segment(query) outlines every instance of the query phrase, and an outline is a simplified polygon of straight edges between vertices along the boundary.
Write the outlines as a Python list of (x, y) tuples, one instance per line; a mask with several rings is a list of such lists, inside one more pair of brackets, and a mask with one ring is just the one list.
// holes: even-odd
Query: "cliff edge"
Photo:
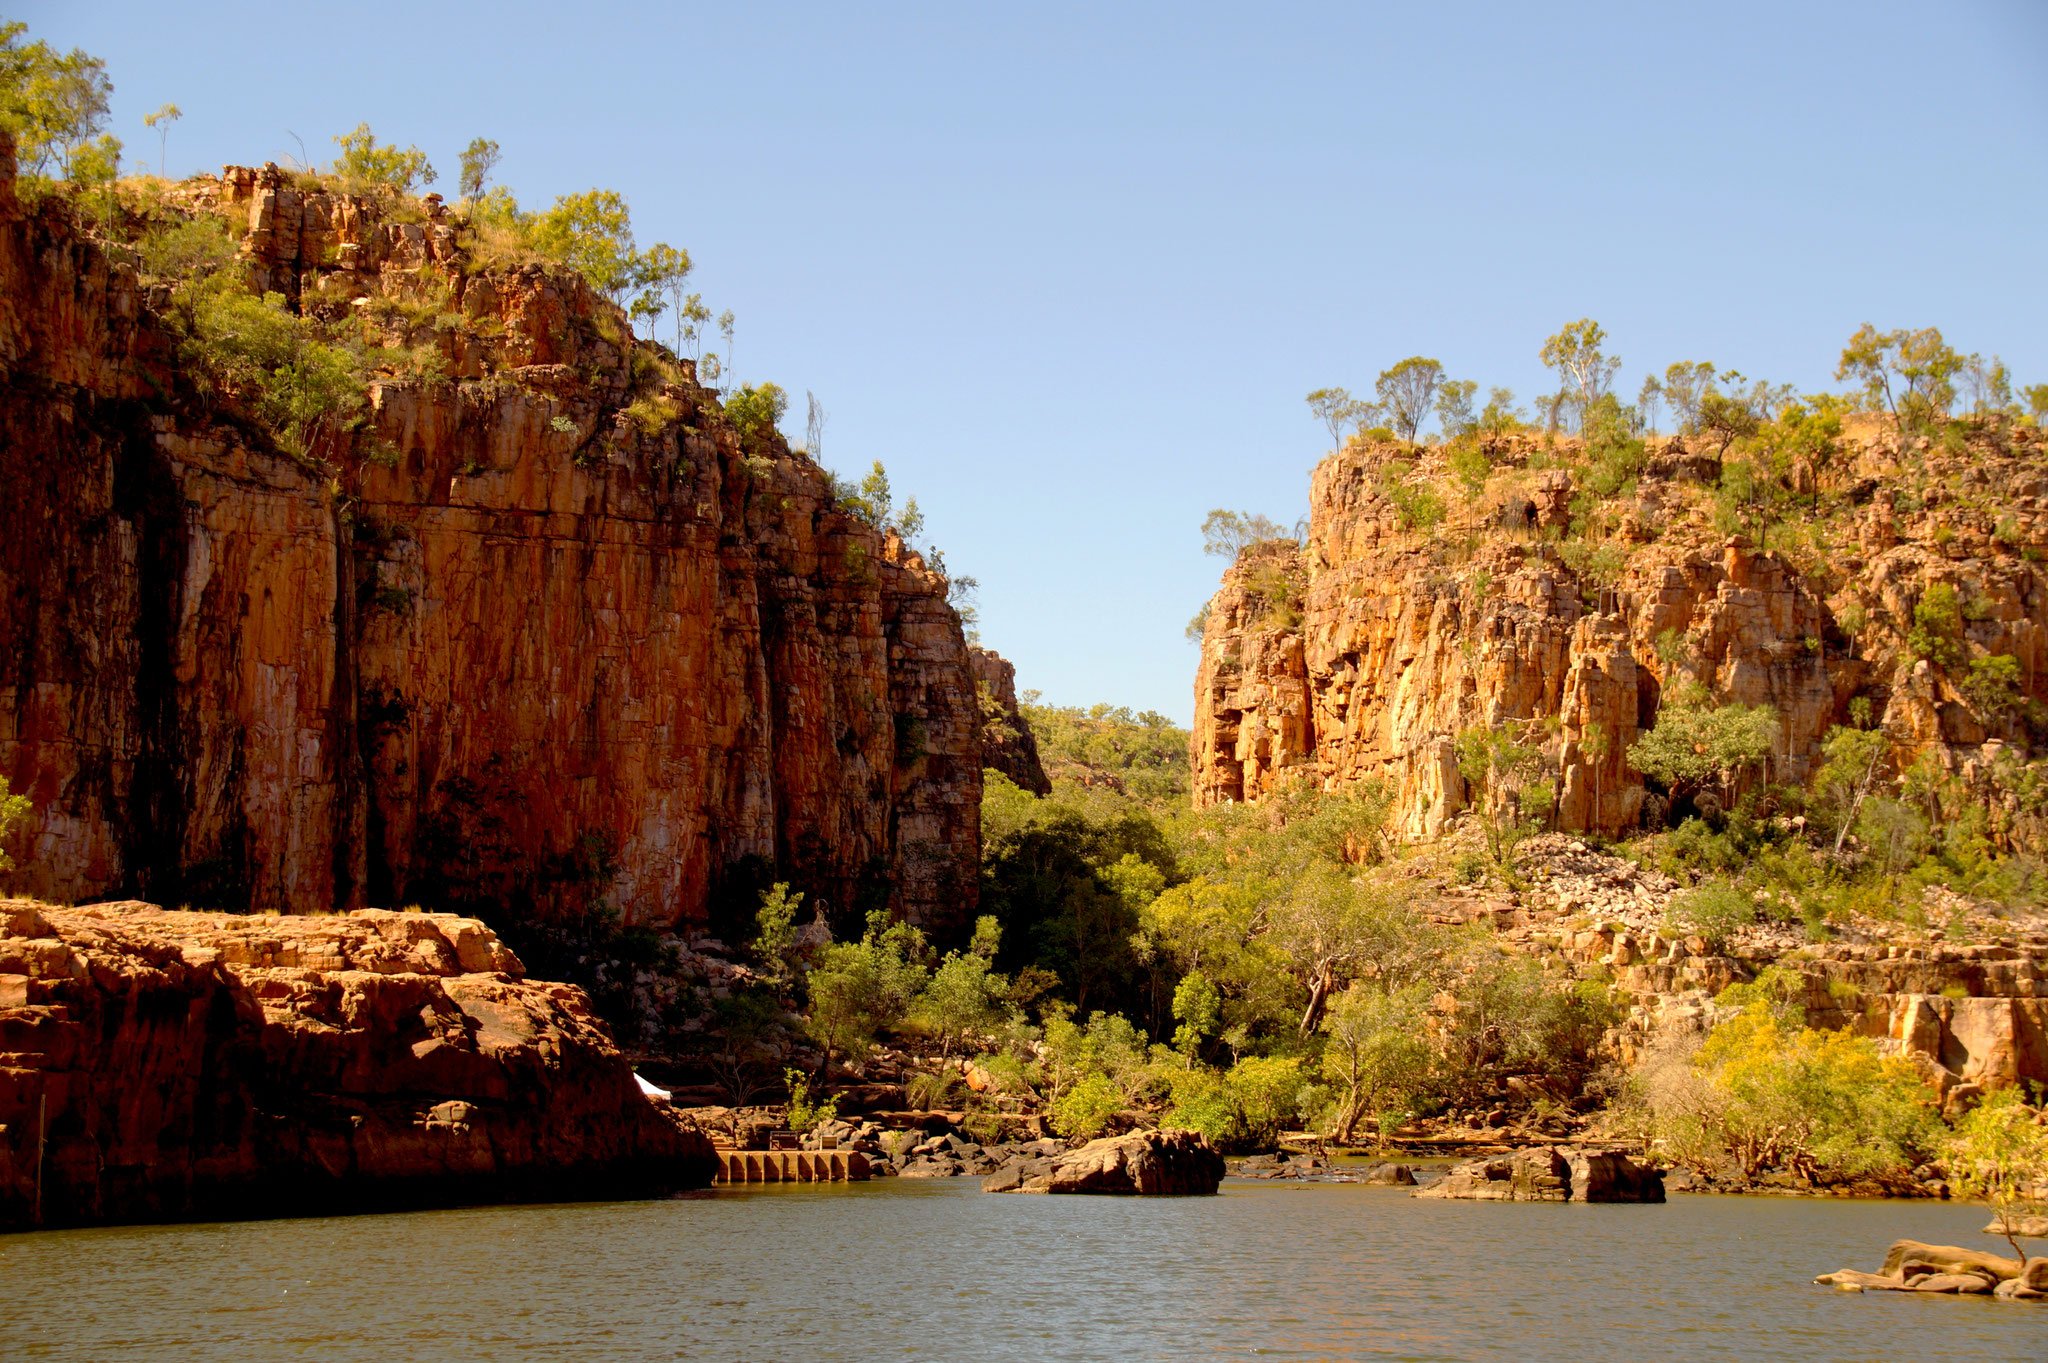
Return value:
[[(968, 650), (943, 575), (837, 496), (830, 475), (761, 420), (736, 419), (689, 362), (634, 336), (624, 311), (571, 270), (496, 255), (438, 198), (350, 192), (318, 177), (241, 166), (169, 187), (149, 216), (97, 224), (57, 196), (30, 206), (14, 195), (11, 152), (0, 147), (0, 502), (15, 509), (0, 551), (0, 771), (34, 802), (13, 888), (59, 902), (126, 896), (236, 910), (303, 912), (410, 903), (518, 918), (615, 910), (629, 926), (701, 922), (721, 894), (742, 902), (770, 878), (787, 880), (845, 925), (879, 906), (926, 925), (970, 921), (978, 882), (979, 712)], [(304, 422), (298, 449), (272, 435), (285, 370), (239, 383), (196, 363), (178, 261), (206, 244), (219, 232), (249, 329), (215, 326), (214, 344), (246, 359), (260, 329), (330, 337), (325, 354), (371, 357), (349, 421)]]

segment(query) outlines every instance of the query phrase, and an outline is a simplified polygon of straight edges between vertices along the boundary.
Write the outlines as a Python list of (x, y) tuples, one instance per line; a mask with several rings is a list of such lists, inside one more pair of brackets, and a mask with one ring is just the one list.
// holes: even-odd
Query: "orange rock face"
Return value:
[[(1772, 705), (1780, 727), (1771, 780), (1805, 782), (1819, 766), (1821, 741), (1857, 695), (1867, 696), (1902, 760), (1927, 749), (1966, 777), (2025, 731), (2016, 718), (1992, 722), (1961, 690), (1958, 668), (1932, 669), (1907, 649), (1915, 607), (1933, 583), (1951, 584), (1969, 604), (1957, 650), (2015, 657), (2027, 696), (2048, 699), (2048, 484), (2008, 488), (2009, 536), (1998, 541), (1964, 514), (1930, 510), (1904, 543), (1882, 500), (1869, 513), (1884, 518), (1883, 547), (1867, 560), (1850, 544), (1826, 546), (1827, 566), (1815, 576), (1736, 537), (1707, 544), (1677, 536), (1648, 543), (1639, 517), (1626, 568), (1612, 589), (1593, 589), (1541, 531), (1569, 515), (1570, 476), (1556, 468), (1531, 476), (1528, 493), (1453, 515), (1447, 536), (1407, 532), (1381, 480), (1393, 451), (1353, 447), (1315, 469), (1307, 542), (1272, 541), (1245, 549), (1210, 604), (1196, 687), (1192, 756), (1196, 805), (1260, 798), (1280, 781), (1303, 776), (1327, 787), (1380, 779), (1396, 793), (1392, 824), (1406, 838), (1433, 839), (1473, 798), (1454, 758), (1455, 736), (1470, 726), (1520, 726), (1548, 749), (1558, 775), (1558, 825), (1612, 835), (1638, 825), (1646, 789), (1625, 755), (1654, 719), (1667, 688), (1696, 680), (1719, 702)], [(1646, 476), (1641, 508), (1654, 516), (1655, 482)]]
[(519, 963), (481, 923), (448, 915), (368, 911), (339, 917), (251, 917), (164, 911), (136, 902), (67, 910), (0, 900), (0, 1226), (401, 1207), (481, 1200), (642, 1194), (707, 1183), (717, 1168), (708, 1137), (640, 1093), (630, 1068), (578, 989), (523, 979)]
[(438, 357), (444, 378), (390, 371), (371, 385), (366, 431), (322, 434), (308, 460), (277, 454), (232, 410), (188, 387), (155, 312), (166, 292), (86, 242), (57, 206), (27, 213), (0, 184), (0, 493), (13, 509), (0, 560), (0, 772), (35, 803), (15, 888), (65, 902), (128, 893), (173, 903), (292, 912), (402, 903), (544, 914), (604, 903), (637, 925), (698, 921), (723, 886), (786, 878), (838, 919), (884, 905), (927, 925), (971, 920), (978, 868), (979, 712), (968, 652), (943, 576), (835, 502), (828, 474), (773, 433), (738, 431), (687, 362), (654, 361), (617, 308), (574, 276), (532, 265), (486, 270), (464, 256), (437, 203), (424, 224), (389, 221), (378, 201), (302, 191), (275, 169), (232, 168), (193, 202), (247, 219), (244, 266), (310, 315), (383, 318), (384, 344)]
[(1042, 796), (1050, 793), (1052, 786), (1041, 762), (1035, 735), (1020, 709), (1015, 682), (1015, 666), (992, 650), (976, 646), (971, 649), (970, 663), (976, 683), (982, 718), (980, 741), (982, 766), (997, 770), (1020, 787)]

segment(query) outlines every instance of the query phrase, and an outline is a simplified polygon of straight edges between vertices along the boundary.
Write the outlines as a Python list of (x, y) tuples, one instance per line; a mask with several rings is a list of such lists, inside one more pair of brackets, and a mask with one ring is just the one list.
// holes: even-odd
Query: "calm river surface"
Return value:
[(1140, 1200), (980, 1195), (974, 1180), (882, 1182), (722, 1190), (670, 1201), (482, 1209), (325, 1219), (53, 1232), (0, 1237), (0, 1357), (144, 1360), (734, 1359), (799, 1361), (883, 1358), (1074, 1360), (1207, 1358), (2017, 1360), (2048, 1356), (2048, 1306), (1981, 1299), (1836, 1292), (1809, 1284), (1816, 1272), (1876, 1265), (1896, 1236), (1993, 1248), (1981, 1207), (1679, 1196), (1663, 1206), (1500, 1205), (1414, 1200), (1394, 1189), (1227, 1181), (1218, 1198)]

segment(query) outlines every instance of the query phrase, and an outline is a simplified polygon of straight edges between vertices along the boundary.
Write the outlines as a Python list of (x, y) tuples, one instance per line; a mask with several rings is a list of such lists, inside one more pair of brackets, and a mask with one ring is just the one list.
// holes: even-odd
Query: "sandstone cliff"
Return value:
[(310, 188), (272, 166), (178, 186), (173, 209), (228, 219), (251, 280), (306, 317), (352, 318), (418, 365), (389, 367), (370, 385), (365, 423), (294, 458), (261, 437), (243, 412), (194, 386), (160, 317), (170, 287), (139, 270), (136, 251), (92, 238), (59, 202), (28, 208), (13, 193), (11, 154), (0, 148), (0, 503), (12, 508), (0, 562), (0, 774), (34, 799), (16, 889), (63, 902), (126, 894), (227, 909), (303, 911), (404, 903), (542, 915), (608, 904), (633, 925), (698, 921), (719, 892), (783, 877), (844, 921), (882, 904), (923, 923), (970, 917), (977, 885), (980, 717), (970, 657), (942, 576), (835, 500), (828, 474), (769, 430), (741, 431), (689, 365), (632, 338), (624, 313), (574, 274), (539, 264), (483, 264), (442, 205)]
[(1053, 788), (1041, 761), (1036, 737), (1020, 708), (1015, 681), (1015, 666), (993, 651), (978, 646), (971, 649), (970, 661), (978, 692), (982, 719), (980, 742), (982, 767), (996, 770), (1022, 788), (1043, 797)]
[[(2048, 700), (2048, 462), (2038, 429), (1987, 430), (1960, 454), (1903, 447), (1891, 433), (1867, 427), (1845, 439), (1831, 475), (1848, 512), (1801, 528), (1798, 558), (1713, 531), (1700, 471), (1720, 460), (1674, 439), (1657, 448), (1626, 507), (1576, 505), (1570, 442), (1546, 457), (1533, 437), (1502, 453), (1482, 495), (1452, 491), (1440, 451), (1426, 451), (1410, 470), (1403, 450), (1354, 445), (1314, 470), (1307, 541), (1274, 540), (1245, 550), (1210, 603), (1197, 682), (1192, 754), (1197, 805), (1256, 798), (1298, 775), (1326, 787), (1379, 779), (1396, 795), (1391, 824), (1408, 839), (1434, 839), (1473, 800), (1452, 748), (1464, 728), (1519, 726), (1544, 745), (1558, 778), (1557, 826), (1615, 835), (1644, 819), (1646, 787), (1626, 756), (1675, 684), (1695, 680), (1719, 703), (1770, 704), (1779, 726), (1770, 779), (1802, 783), (1817, 769), (1820, 741), (1861, 696), (1890, 739), (1899, 767), (1925, 752), (1950, 773), (1988, 786), (1995, 762), (2030, 751), (2025, 702)], [(1927, 660), (1909, 645), (1917, 608), (1936, 583), (1955, 589), (1962, 614), (1947, 659)], [(1968, 661), (1996, 655), (2016, 659), (2019, 702), (1994, 709), (1968, 687)], [(1601, 516), (1620, 570), (1601, 575), (1568, 557), (1575, 514)], [(1443, 526), (1410, 530), (1392, 492), (1430, 481), (1456, 499)], [(1994, 826), (2038, 815), (1994, 790)]]
[(172, 912), (133, 902), (67, 910), (0, 900), (0, 1226), (296, 1213), (520, 1198), (637, 1195), (708, 1183), (715, 1165), (708, 1138), (641, 1095), (628, 1065), (574, 987), (524, 980), (519, 963), (480, 922), (449, 916), (371, 910), (339, 917), (252, 917)]

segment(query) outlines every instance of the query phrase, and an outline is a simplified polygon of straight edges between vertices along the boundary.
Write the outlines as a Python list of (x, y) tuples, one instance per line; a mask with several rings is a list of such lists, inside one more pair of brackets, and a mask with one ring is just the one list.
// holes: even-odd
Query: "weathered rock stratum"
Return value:
[(709, 1183), (717, 1164), (708, 1137), (642, 1094), (627, 1063), (577, 988), (525, 979), (519, 962), (482, 923), (456, 916), (371, 910), (339, 916), (238, 917), (121, 903), (66, 909), (0, 900), (0, 1227), (298, 1213), (528, 1198), (641, 1195)]
[(10, 509), (0, 562), (0, 774), (34, 800), (14, 889), (64, 903), (124, 895), (239, 910), (303, 912), (392, 904), (545, 914), (606, 903), (632, 925), (699, 921), (722, 886), (781, 878), (847, 921), (882, 904), (925, 924), (965, 920), (976, 897), (980, 768), (976, 679), (944, 576), (837, 500), (828, 473), (763, 426), (737, 427), (689, 364), (634, 338), (624, 312), (573, 273), (541, 264), (484, 263), (443, 205), (317, 189), (276, 168), (231, 168), (173, 189), (184, 210), (228, 220), (249, 279), (302, 317), (357, 318), (389, 353), (413, 356), (372, 381), (359, 428), (321, 431), (305, 455), (285, 454), (233, 403), (197, 386), (164, 319), (172, 289), (54, 198), (29, 207), (15, 196), (11, 151), (0, 147), (0, 504)]
[[(1483, 492), (1466, 497), (1444, 470), (1443, 453), (1357, 443), (1315, 468), (1306, 541), (1274, 540), (1245, 548), (1207, 609), (1191, 746), (1197, 805), (1259, 798), (1287, 779), (1306, 778), (1326, 788), (1382, 780), (1395, 799), (1389, 826), (1407, 839), (1435, 840), (1474, 800), (1453, 751), (1457, 734), (1472, 727), (1518, 730), (1545, 747), (1557, 778), (1556, 827), (1615, 835), (1645, 823), (1646, 786), (1627, 756), (1674, 686), (1697, 682), (1716, 703), (1772, 706), (1779, 730), (1769, 780), (1803, 785), (1819, 766), (1821, 741), (1863, 699), (1902, 768), (1923, 753), (1988, 796), (1995, 843), (2040, 813), (1996, 788), (1999, 766), (2034, 749), (2025, 703), (2048, 701), (2048, 487), (2039, 430), (1989, 430), (1962, 455), (1905, 447), (1892, 431), (1867, 426), (1848, 432), (1828, 474), (1850, 514), (1802, 528), (1796, 556), (1713, 531), (1702, 478), (1718, 477), (1720, 461), (1702, 442), (1658, 441), (1627, 506), (1577, 504), (1570, 440), (1548, 455), (1535, 436), (1507, 443)], [(1395, 495), (1419, 481), (1447, 489), (1455, 503), (1439, 527), (1412, 529)], [(1915, 648), (1916, 612), (1936, 586), (1955, 593), (1955, 636)], [(2016, 696), (1996, 706), (1970, 684), (1970, 661), (2013, 659)], [(1597, 547), (1618, 566), (1596, 571), (1585, 540), (1574, 514), (1620, 519)], [(1819, 475), (1798, 470), (1803, 491)]]

